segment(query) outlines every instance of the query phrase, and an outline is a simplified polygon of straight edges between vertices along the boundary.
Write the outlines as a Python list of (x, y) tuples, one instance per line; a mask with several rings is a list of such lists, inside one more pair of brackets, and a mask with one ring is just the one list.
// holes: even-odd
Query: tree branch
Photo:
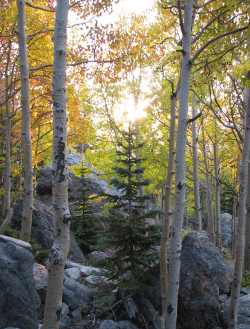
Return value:
[(201, 112), (194, 117), (190, 119), (189, 119), (187, 123), (190, 123), (198, 119), (202, 114), (202, 112)]
[(25, 4), (26, 4), (31, 7), (37, 9), (50, 12), (56, 12), (56, 10), (50, 9), (49, 9), (42, 7), (36, 6), (26, 1), (25, 0)]
[(181, 9), (181, 0), (178, 0), (178, 5), (179, 19), (181, 30), (183, 35), (185, 35), (186, 32), (185, 31), (183, 19)]
[(203, 51), (204, 50), (212, 43), (222, 38), (235, 33), (243, 31), (249, 29), (249, 25), (245, 27), (244, 27), (231, 31), (224, 33), (220, 35), (209, 40), (205, 45), (200, 48), (192, 58), (191, 60), (192, 64), (196, 59)]
[(209, 22), (205, 25), (205, 26), (192, 41), (191, 44), (194, 44), (201, 36), (210, 25), (219, 18), (223, 15), (229, 11), (230, 10), (226, 10), (220, 13), (220, 14), (216, 16)]

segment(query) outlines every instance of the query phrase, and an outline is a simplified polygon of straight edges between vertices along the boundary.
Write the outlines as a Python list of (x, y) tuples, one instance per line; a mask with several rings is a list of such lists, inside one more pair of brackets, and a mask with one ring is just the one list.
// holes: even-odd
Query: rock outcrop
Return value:
[[(217, 249), (210, 239), (206, 232), (200, 232), (192, 231), (184, 237), (182, 244), (180, 280), (178, 312), (178, 324), (180, 328), (196, 328), (197, 323), (199, 323), (199, 329), (207, 328), (210, 324), (215, 323), (222, 316), (219, 298), (220, 294), (228, 294), (233, 275), (232, 267), (223, 261)], [(142, 282), (151, 286), (152, 290), (147, 293), (147, 297), (157, 311), (161, 312), (161, 303), (160, 274), (159, 265), (157, 265), (149, 270), (147, 274), (143, 279)]]
[(0, 329), (10, 327), (24, 329), (34, 329), (38, 328), (37, 310), (40, 305), (40, 300), (35, 288), (35, 284), (33, 276), (33, 257), (31, 251), (31, 246), (25, 242), (1, 235), (0, 238), (0, 301)]
[[(32, 219), (32, 225), (31, 236), (36, 238), (37, 242), (41, 244), (43, 248), (48, 249), (52, 248), (54, 235), (53, 234), (54, 229), (53, 222), (53, 212), (52, 208), (47, 206), (38, 200), (34, 200), (34, 207)], [(73, 234), (71, 231), (70, 240), (70, 247), (71, 253), (69, 257), (73, 261), (78, 262), (82, 262), (86, 259), (76, 242)], [(21, 227), (21, 223), (23, 204), (24, 203), (20, 202), (16, 206), (13, 214), (12, 221), (13, 225), (19, 228)]]

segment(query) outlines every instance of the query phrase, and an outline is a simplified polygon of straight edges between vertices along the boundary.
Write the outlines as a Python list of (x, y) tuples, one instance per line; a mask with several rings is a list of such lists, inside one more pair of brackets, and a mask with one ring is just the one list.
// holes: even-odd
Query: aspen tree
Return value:
[(70, 239), (69, 223), (70, 216), (68, 206), (68, 174), (66, 158), (66, 134), (67, 128), (66, 105), (67, 101), (66, 90), (66, 46), (69, 0), (58, 0), (56, 14), (54, 35), (53, 39), (54, 43), (53, 83), (53, 152), (52, 166), (53, 180), (52, 186), (53, 190), (54, 226), (54, 243), (50, 252), (48, 271), (48, 282), (45, 306), (45, 312), (43, 324), (43, 329), (59, 329), (62, 306), (63, 279), (64, 275), (64, 266), (68, 254)]
[(4, 234), (5, 229), (11, 220), (13, 212), (13, 208), (11, 208), (11, 162), (10, 151), (11, 129), (11, 118), (9, 106), (9, 74), (8, 74), (12, 44), (9, 40), (8, 45), (7, 61), (5, 67), (5, 97), (6, 119), (6, 128), (5, 151), (6, 164), (5, 177), (5, 183), (4, 181), (5, 188), (5, 192), (3, 206), (3, 216), (7, 215), (0, 229), (0, 234)]
[(206, 145), (205, 136), (203, 120), (203, 116), (202, 118), (202, 131), (203, 145), (204, 165), (205, 165), (206, 179), (207, 189), (206, 187), (207, 193), (207, 199), (208, 217), (208, 221), (207, 225), (208, 227), (208, 231), (210, 235), (213, 242), (214, 242), (214, 223), (213, 212), (212, 201), (210, 184), (209, 175), (209, 171), (208, 167), (206, 150), (205, 143)]
[[(215, 134), (215, 140), (213, 145), (214, 151), (214, 159), (215, 179), (215, 238), (216, 246), (220, 248), (222, 243), (221, 224), (221, 217), (220, 190), (220, 176), (219, 172), (220, 168), (219, 169), (218, 150), (218, 140), (216, 132)], [(215, 131), (217, 130), (215, 126)]]
[[(244, 261), (244, 271), (250, 271), (250, 166), (248, 163), (248, 181), (246, 203), (246, 211), (247, 209), (245, 228), (245, 242)], [(244, 102), (246, 105), (249, 97), (249, 92), (248, 94), (249, 89), (245, 88), (244, 90), (243, 99), (244, 97)], [(249, 158), (249, 164), (250, 162), (250, 156)], [(250, 59), (250, 54), (248, 56)]]
[(236, 243), (236, 249), (234, 271), (234, 276), (232, 286), (231, 296), (229, 308), (228, 321), (228, 329), (237, 329), (237, 317), (241, 285), (244, 254), (245, 240), (245, 230), (246, 208), (247, 185), (248, 179), (248, 163), (250, 143), (250, 96), (247, 103), (245, 118), (245, 130), (242, 153), (240, 169), (239, 178), (239, 196), (238, 203), (239, 201), (238, 216), (237, 230)]
[(171, 203), (172, 187), (172, 183), (174, 172), (175, 146), (175, 134), (176, 112), (176, 106), (178, 98), (178, 92), (180, 85), (180, 77), (177, 86), (177, 91), (172, 93), (171, 97), (170, 114), (169, 142), (169, 150), (168, 167), (166, 181), (165, 196), (164, 200), (165, 202), (164, 213), (163, 230), (161, 239), (160, 254), (160, 270), (161, 286), (162, 308), (162, 328), (164, 328), (165, 324), (167, 308), (166, 300), (167, 296), (168, 284), (168, 271), (167, 250), (171, 223), (172, 209)]
[(181, 10), (181, 4), (179, 0), (179, 8), (180, 25), (182, 32), (182, 57), (181, 80), (181, 87), (179, 111), (176, 145), (175, 174), (175, 194), (174, 213), (172, 227), (172, 234), (170, 246), (169, 278), (168, 283), (167, 304), (166, 328), (171, 329), (176, 329), (179, 282), (181, 259), (181, 234), (185, 203), (185, 191), (186, 187), (185, 178), (185, 166), (186, 144), (188, 117), (188, 108), (190, 84), (191, 66), (191, 32), (192, 26), (193, 0), (185, 0), (184, 19), (183, 21)]
[(22, 225), (20, 239), (24, 241), (29, 242), (30, 238), (32, 221), (33, 203), (33, 182), (32, 159), (32, 146), (31, 142), (30, 121), (30, 111), (29, 88), (29, 70), (27, 56), (27, 51), (25, 29), (25, 0), (17, 0), (18, 12), (18, 30), (17, 30), (19, 49), (20, 68), (21, 82), (21, 94), (22, 116), (22, 137), (23, 159), (24, 192), (23, 203)]
[[(200, 202), (199, 187), (198, 166), (197, 144), (196, 124), (196, 120), (195, 119), (192, 123), (192, 134), (193, 146), (192, 144), (193, 150), (193, 154), (192, 158), (193, 162), (193, 169), (194, 187), (195, 207), (195, 228), (198, 232), (202, 229), (201, 208)], [(193, 118), (195, 118), (197, 113), (196, 112), (195, 95), (193, 95), (192, 104), (192, 112)]]

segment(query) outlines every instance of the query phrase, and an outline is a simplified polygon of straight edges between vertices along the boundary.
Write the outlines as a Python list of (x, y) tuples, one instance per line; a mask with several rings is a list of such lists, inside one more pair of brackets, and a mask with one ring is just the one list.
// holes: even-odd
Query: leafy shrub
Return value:
[(250, 271), (246, 271), (243, 275), (243, 276), (241, 284), (242, 287), (250, 287)]

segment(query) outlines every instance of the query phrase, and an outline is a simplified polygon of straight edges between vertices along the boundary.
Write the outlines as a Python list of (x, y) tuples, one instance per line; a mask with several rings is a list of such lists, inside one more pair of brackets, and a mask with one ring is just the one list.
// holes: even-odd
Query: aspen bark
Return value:
[(221, 223), (221, 213), (220, 194), (220, 189), (219, 170), (218, 151), (218, 145), (217, 136), (215, 133), (214, 152), (214, 158), (215, 178), (215, 240), (217, 247), (221, 248), (222, 242)]
[[(244, 260), (244, 271), (250, 271), (250, 157), (249, 155), (248, 164), (248, 180), (247, 184), (246, 211), (247, 209), (245, 228), (245, 241)], [(249, 94), (247, 88), (245, 88), (243, 98), (244, 98), (244, 102), (246, 105), (249, 98)]]
[(250, 161), (250, 157), (249, 156), (248, 171), (247, 192), (246, 203), (246, 209), (247, 213), (246, 213), (245, 232), (245, 241), (244, 260), (244, 271), (250, 271), (250, 164), (249, 166)]
[(169, 329), (174, 329), (176, 328), (179, 282), (181, 259), (181, 234), (185, 203), (185, 192), (186, 188), (185, 177), (185, 166), (186, 146), (188, 115), (189, 93), (190, 86), (191, 64), (190, 58), (191, 46), (191, 32), (192, 22), (193, 0), (186, 0), (184, 10), (184, 23), (181, 18), (182, 25), (181, 23), (183, 37), (182, 40), (182, 58), (181, 81), (181, 88), (179, 112), (177, 133), (176, 146), (175, 173), (175, 194), (174, 213), (172, 227), (172, 232), (170, 248), (169, 274), (167, 300), (166, 305), (167, 305), (166, 328)]
[[(160, 253), (160, 269), (161, 287), (162, 309), (162, 328), (165, 329), (165, 324), (167, 308), (166, 300), (167, 296), (168, 282), (168, 272), (167, 249), (168, 245), (171, 222), (172, 209), (171, 203), (172, 187), (172, 183), (174, 172), (175, 146), (175, 132), (176, 114), (177, 92), (171, 95), (170, 119), (169, 140), (169, 153), (167, 174), (166, 181), (164, 210), (163, 229), (161, 240)], [(180, 78), (177, 85), (177, 90), (179, 89), (180, 83)]]
[[(199, 231), (202, 230), (201, 208), (200, 201), (199, 185), (198, 168), (198, 164), (197, 143), (196, 125), (196, 121), (195, 119), (192, 123), (192, 134), (193, 146), (192, 144), (193, 150), (193, 158), (192, 156), (193, 164), (193, 168), (194, 188), (195, 210), (195, 230)], [(193, 95), (192, 104), (192, 112), (193, 118), (195, 118), (197, 113), (196, 112), (195, 99), (195, 95)]]
[(64, 268), (69, 249), (70, 237), (70, 233), (69, 229), (70, 223), (70, 216), (68, 206), (68, 172), (66, 158), (66, 142), (67, 122), (66, 105), (67, 101), (66, 90), (66, 46), (69, 0), (58, 0), (56, 14), (54, 36), (54, 53), (53, 76), (53, 150), (52, 166), (53, 182), (52, 184), (53, 194), (54, 222), (54, 243), (50, 252), (48, 271), (48, 282), (45, 306), (45, 312), (43, 324), (43, 329), (59, 329), (60, 321), (60, 316), (62, 308), (62, 296), (63, 288)]
[(237, 317), (241, 285), (244, 254), (245, 240), (245, 230), (246, 208), (247, 185), (248, 179), (248, 165), (250, 142), (250, 99), (248, 99), (245, 118), (245, 133), (243, 145), (240, 170), (239, 179), (239, 199), (238, 218), (237, 229), (236, 246), (236, 250), (234, 270), (234, 276), (232, 286), (231, 296), (229, 308), (228, 323), (228, 329), (237, 329)]
[(11, 166), (10, 149), (11, 127), (11, 122), (9, 106), (9, 76), (8, 74), (10, 58), (11, 48), (11, 41), (9, 41), (8, 45), (9, 47), (5, 69), (5, 97), (6, 119), (6, 129), (5, 150), (6, 167), (5, 172), (5, 182), (4, 180), (5, 192), (3, 206), (3, 216), (7, 215), (6, 216), (6, 220), (9, 221), (11, 220), (11, 216), (10, 216), (12, 212), (11, 209)]
[(32, 221), (33, 203), (33, 182), (32, 159), (32, 149), (30, 127), (30, 114), (29, 91), (29, 72), (27, 56), (27, 52), (25, 30), (25, 0), (17, 0), (18, 12), (18, 30), (17, 32), (18, 36), (19, 52), (20, 64), (21, 86), (21, 94), (22, 116), (22, 136), (23, 158), (23, 165), (24, 187), (23, 207), (22, 222), (20, 239), (24, 241), (29, 242), (30, 238)]
[(204, 126), (203, 121), (203, 117), (202, 120), (202, 128), (203, 144), (203, 148), (204, 162), (206, 174), (207, 193), (207, 199), (208, 217), (208, 231), (210, 235), (213, 242), (215, 242), (214, 235), (214, 228), (213, 209), (212, 204), (211, 191), (209, 177), (209, 173), (207, 159), (205, 143), (206, 143), (205, 139)]

